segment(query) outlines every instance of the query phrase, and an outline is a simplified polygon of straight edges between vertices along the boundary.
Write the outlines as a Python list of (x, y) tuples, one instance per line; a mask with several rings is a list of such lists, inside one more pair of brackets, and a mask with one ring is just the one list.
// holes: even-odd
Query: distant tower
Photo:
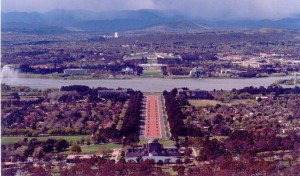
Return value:
[(114, 38), (118, 38), (119, 36), (118, 32), (115, 32), (114, 34)]

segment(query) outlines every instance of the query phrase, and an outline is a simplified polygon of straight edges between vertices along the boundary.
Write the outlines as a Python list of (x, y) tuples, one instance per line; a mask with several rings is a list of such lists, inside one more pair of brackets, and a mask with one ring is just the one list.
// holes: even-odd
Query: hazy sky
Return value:
[(56, 9), (82, 9), (96, 11), (132, 10), (143, 9), (168, 9), (177, 10), (186, 15), (197, 17), (212, 18), (217, 18), (221, 17), (232, 18), (271, 19), (276, 19), (293, 16), (293, 15), (300, 14), (300, 0), (2, 0), (2, 11), (6, 12), (17, 11), (25, 11), (30, 12), (35, 11), (44, 12)]

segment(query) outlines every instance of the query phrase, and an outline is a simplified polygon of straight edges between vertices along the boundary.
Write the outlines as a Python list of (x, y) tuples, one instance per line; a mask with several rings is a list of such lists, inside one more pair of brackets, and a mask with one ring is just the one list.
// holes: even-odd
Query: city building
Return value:
[(115, 32), (114, 34), (114, 38), (118, 38), (119, 36), (118, 32)]
[(146, 156), (150, 157), (155, 156), (167, 156), (180, 157), (181, 155), (181, 154), (177, 148), (164, 148), (162, 144), (159, 143), (157, 139), (151, 139), (147, 142), (149, 143), (144, 144), (143, 147), (133, 148), (128, 149), (126, 153), (125, 153), (127, 158), (134, 157), (142, 157)]
[(194, 67), (190, 72), (190, 76), (193, 77), (199, 77), (204, 74), (204, 72), (203, 68), (198, 67)]
[(64, 74), (67, 75), (88, 75), (87, 70), (83, 69), (64, 69)]
[(244, 67), (260, 68), (271, 68), (272, 66), (272, 64), (271, 63), (256, 61), (258, 60), (250, 60), (248, 61), (243, 61), (241, 65)]

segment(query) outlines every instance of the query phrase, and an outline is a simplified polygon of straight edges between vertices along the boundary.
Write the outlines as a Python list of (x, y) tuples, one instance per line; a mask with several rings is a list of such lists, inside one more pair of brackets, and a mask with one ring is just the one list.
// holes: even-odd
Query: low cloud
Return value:
[(6, 12), (9, 11), (35, 11), (44, 12), (56, 9), (82, 9), (96, 11), (105, 11), (126, 10), (149, 9), (174, 10), (178, 11), (183, 14), (191, 17), (212, 18), (244, 19), (277, 19), (294, 16), (300, 14), (300, 0), (20, 0), (2, 0), (2, 11)]
[(171, 8), (176, 9), (180, 11), (185, 14), (196, 17), (211, 18), (218, 18), (241, 19), (277, 19), (281, 18), (290, 17), (300, 13), (300, 0), (188, 0), (184, 1), (176, 0), (163, 0), (165, 1), (156, 0), (156, 3), (162, 8)]
[(56, 9), (79, 9), (95, 11), (108, 11), (127, 10), (148, 9), (148, 8), (152, 9), (156, 8), (153, 0), (2, 0), (2, 11), (8, 12), (11, 11), (27, 11), (33, 12), (31, 11), (45, 12)]

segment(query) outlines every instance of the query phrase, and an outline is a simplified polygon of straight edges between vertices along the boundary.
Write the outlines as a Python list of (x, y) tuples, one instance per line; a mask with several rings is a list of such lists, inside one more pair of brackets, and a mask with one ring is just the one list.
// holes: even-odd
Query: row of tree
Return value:
[(184, 124), (183, 119), (185, 118), (182, 112), (181, 111), (180, 106), (177, 100), (176, 99), (177, 89), (174, 89), (170, 92), (164, 91), (163, 94), (165, 101), (165, 105), (168, 117), (168, 121), (170, 126), (170, 131), (173, 137), (180, 136), (186, 136), (187, 129), (186, 128)]
[[(26, 73), (43, 74), (49, 74), (57, 72), (59, 73), (63, 73), (65, 68), (66, 69), (75, 68), (80, 68), (78, 67), (65, 67), (63, 66), (55, 68), (34, 68), (27, 64), (21, 64), (19, 68), (20, 72)], [(86, 66), (80, 67), (84, 69), (98, 70), (116, 72), (121, 72), (123, 68), (128, 67), (133, 68), (135, 72), (136, 71), (139, 71), (140, 68), (136, 67), (135, 64), (131, 63), (124, 63), (126, 64), (110, 65), (104, 65), (90, 66)], [(140, 71), (139, 73), (141, 73)]]
[(127, 109), (125, 114), (122, 120), (123, 122), (121, 128), (122, 129), (116, 129), (116, 127), (114, 124), (112, 127), (100, 129), (96, 132), (94, 136), (94, 140), (98, 143), (104, 143), (108, 141), (110, 139), (122, 138), (123, 136), (123, 142), (128, 143), (132, 142), (136, 142), (138, 139), (140, 127), (141, 114), (142, 100), (143, 96), (142, 92), (138, 91), (136, 91), (130, 93), (130, 100), (129, 98)]
[(300, 87), (290, 88), (284, 88), (281, 86), (274, 85), (276, 86), (271, 85), (266, 88), (262, 86), (258, 87), (254, 87), (252, 86), (243, 88), (238, 90), (234, 89), (231, 91), (236, 92), (240, 93), (239, 94), (243, 93), (256, 94), (262, 94), (264, 95), (274, 93), (275, 95), (286, 94), (300, 94)]
[(218, 60), (217, 56), (215, 55), (217, 54), (211, 53), (206, 52), (206, 53), (195, 52), (193, 53), (182, 53), (180, 54), (183, 60), (185, 61), (189, 61), (204, 60), (209, 60), (214, 61)]
[(143, 96), (142, 92), (138, 91), (132, 94), (129, 100), (127, 110), (123, 119), (123, 123), (122, 127), (120, 131), (122, 135), (127, 136), (133, 134), (137, 134), (139, 131), (140, 122), (141, 118), (141, 112), (140, 112), (142, 104), (142, 100)]
[[(60, 91), (67, 92), (62, 96), (59, 98), (59, 102), (71, 102), (74, 98), (77, 99), (83, 98), (83, 96), (87, 96), (91, 103), (93, 101), (98, 101), (100, 97), (101, 98), (108, 99), (115, 102), (119, 101), (121, 102), (125, 102), (130, 97), (127, 95), (133, 92), (135, 92), (131, 89), (127, 89), (127, 92), (123, 94), (116, 93), (112, 92), (107, 94), (99, 94), (98, 91), (105, 90), (113, 90), (105, 87), (89, 88), (88, 86), (80, 85), (71, 85), (69, 86), (62, 86), (60, 90)], [(82, 96), (74, 96), (74, 91), (80, 95)]]
[(186, 119), (185, 115), (182, 112), (180, 106), (181, 106), (180, 102), (182, 102), (180, 100), (176, 98), (177, 93), (177, 89), (174, 89), (170, 92), (164, 91), (163, 94), (165, 101), (165, 105), (168, 117), (168, 121), (170, 126), (170, 131), (172, 135), (172, 137), (176, 138), (179, 136), (203, 136), (203, 133), (201, 129), (194, 126), (189, 126), (187, 127), (184, 123), (183, 119)]
[[(23, 145), (27, 145), (28, 147), (24, 152), (24, 156), (26, 157), (30, 156), (34, 156), (38, 158), (39, 158), (43, 157), (45, 153), (49, 153), (54, 151), (59, 152), (65, 151), (70, 145), (65, 139), (58, 140), (54, 139), (49, 139), (44, 142), (42, 141), (40, 141), (35, 138), (32, 139), (28, 142), (25, 137), (25, 140), (23, 141)], [(17, 143), (14, 145), (19, 144), (21, 143)], [(21, 145), (20, 146), (21, 148)]]
[(65, 68), (66, 67), (52, 68), (34, 68), (26, 64), (21, 64), (19, 68), (20, 72), (27, 73), (43, 74), (49, 74), (57, 72), (59, 73), (63, 73), (63, 72)]

